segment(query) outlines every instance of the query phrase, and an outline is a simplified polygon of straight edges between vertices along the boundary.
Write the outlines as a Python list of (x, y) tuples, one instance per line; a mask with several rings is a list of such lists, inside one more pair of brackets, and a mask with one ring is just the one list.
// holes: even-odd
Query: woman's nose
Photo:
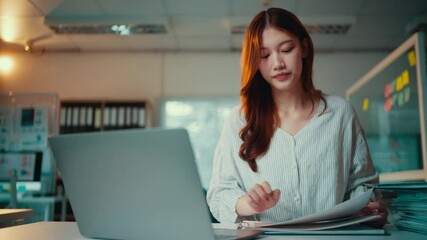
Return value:
[(274, 68), (275, 70), (280, 69), (282, 69), (286, 67), (285, 61), (284, 61), (283, 57), (279, 56), (281, 55), (276, 55), (274, 62)]

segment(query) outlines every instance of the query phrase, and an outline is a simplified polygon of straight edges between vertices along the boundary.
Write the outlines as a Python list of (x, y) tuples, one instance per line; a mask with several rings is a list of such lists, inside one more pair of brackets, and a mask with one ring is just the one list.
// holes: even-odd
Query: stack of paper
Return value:
[(380, 184), (375, 187), (386, 195), (392, 196), (394, 195), (389, 206), (390, 214), (390, 218), (393, 219), (394, 223), (398, 229), (411, 231), (420, 233), (427, 234), (427, 183), (423, 182), (408, 182), (404, 183)]
[(298, 234), (384, 234), (384, 230), (367, 227), (362, 227), (357, 224), (381, 218), (379, 215), (374, 215), (364, 216), (359, 214), (361, 209), (366, 206), (372, 193), (372, 189), (359, 196), (351, 199), (326, 210), (300, 218), (274, 224), (262, 222), (244, 222), (243, 227), (253, 228), (265, 231), (271, 234), (277, 233)]

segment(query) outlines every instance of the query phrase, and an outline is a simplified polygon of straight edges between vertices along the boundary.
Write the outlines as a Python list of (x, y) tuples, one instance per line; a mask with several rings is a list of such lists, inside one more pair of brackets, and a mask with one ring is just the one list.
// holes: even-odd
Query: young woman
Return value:
[[(215, 153), (212, 180), (208, 191), (207, 198), (210, 209), (215, 218), (221, 222), (235, 222), (243, 220), (257, 220), (269, 222), (280, 222), (300, 217), (324, 210), (360, 194), (365, 191), (363, 184), (378, 181), (378, 175), (373, 166), (363, 130), (351, 105), (342, 98), (324, 94), (313, 86), (312, 71), (314, 52), (312, 40), (302, 24), (295, 15), (283, 9), (272, 8), (257, 14), (248, 27), (244, 40), (241, 59), (242, 71), (241, 105), (232, 111), (228, 120), (225, 124)], [(379, 213), (384, 218), (371, 224), (375, 226), (381, 226), (385, 224), (386, 212), (384, 206), (377, 202), (367, 204), (367, 210)]]

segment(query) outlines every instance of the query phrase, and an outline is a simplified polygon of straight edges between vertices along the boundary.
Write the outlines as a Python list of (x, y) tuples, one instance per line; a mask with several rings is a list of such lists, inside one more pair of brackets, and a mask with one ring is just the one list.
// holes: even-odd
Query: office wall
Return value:
[(32, 54), (16, 54), (12, 56), (15, 61), (15, 68), (3, 79), (5, 89), (18, 92), (57, 92), (61, 99), (150, 99), (156, 96), (160, 93), (162, 68), (162, 62), (163, 56), (158, 54), (144, 54), (143, 56), (135, 54), (98, 54), (71, 53), (67, 54), (46, 54), (42, 55)]
[[(53, 53), (37, 54), (17, 53), (10, 55), (15, 63), (14, 68), (10, 73), (2, 75), (0, 81), (1, 91), (28, 92), (57, 92), (61, 99), (93, 99), (126, 100), (146, 99), (153, 107), (162, 97), (189, 96), (238, 96), (240, 84), (240, 64), (239, 53), (235, 52), (227, 53), (197, 52), (191, 53), (178, 53)], [(327, 93), (338, 95), (344, 97), (346, 89), (384, 57), (388, 54), (382, 51), (375, 53), (318, 53), (315, 58), (314, 75), (315, 85)], [(150, 117), (155, 122), (156, 110)]]

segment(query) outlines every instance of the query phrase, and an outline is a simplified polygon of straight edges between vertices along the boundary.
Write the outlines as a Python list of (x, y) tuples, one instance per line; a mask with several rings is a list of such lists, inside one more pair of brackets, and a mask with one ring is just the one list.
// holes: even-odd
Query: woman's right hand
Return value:
[(280, 190), (276, 189), (272, 190), (270, 184), (265, 181), (263, 183), (254, 185), (247, 194), (239, 198), (236, 205), (236, 211), (238, 215), (243, 216), (248, 216), (261, 213), (268, 209), (274, 207), (277, 203), (280, 197)]

